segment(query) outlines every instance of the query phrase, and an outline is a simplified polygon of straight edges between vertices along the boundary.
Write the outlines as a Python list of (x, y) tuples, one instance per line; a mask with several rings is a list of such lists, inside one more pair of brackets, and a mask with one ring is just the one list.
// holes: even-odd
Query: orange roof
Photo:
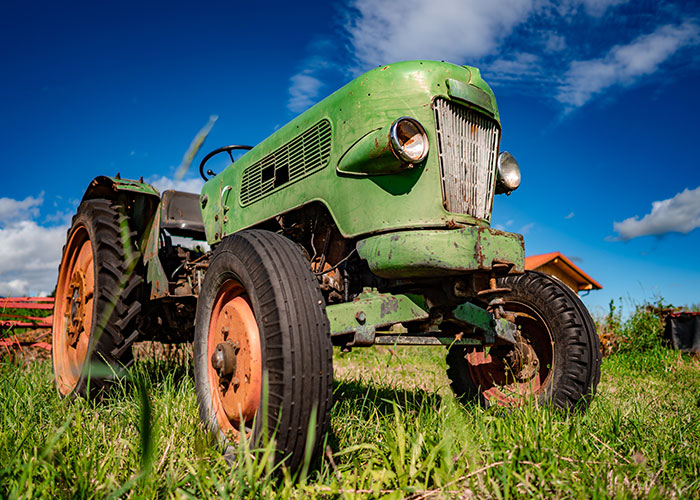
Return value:
[(580, 289), (602, 289), (601, 285), (584, 272), (569, 259), (559, 252), (552, 252), (550, 253), (525, 257), (525, 268), (529, 270), (534, 270), (551, 263), (561, 271), (569, 276), (582, 286)]

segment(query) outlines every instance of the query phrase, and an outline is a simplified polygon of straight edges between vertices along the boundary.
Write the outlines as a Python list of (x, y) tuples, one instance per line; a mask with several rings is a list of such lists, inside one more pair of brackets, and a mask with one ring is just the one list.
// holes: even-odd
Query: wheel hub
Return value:
[(536, 374), (539, 368), (539, 360), (537, 354), (530, 344), (520, 338), (514, 348), (506, 357), (508, 366), (518, 381), (526, 381), (532, 379)]
[(228, 385), (236, 371), (237, 365), (237, 354), (240, 350), (240, 344), (236, 341), (229, 340), (219, 343), (211, 357), (211, 365), (217, 373), (220, 379), (220, 386), (222, 381)]
[(67, 312), (68, 320), (66, 327), (66, 331), (71, 345), (75, 345), (81, 332), (84, 330), (83, 319), (85, 315), (85, 307), (86, 301), (85, 292), (86, 288), (85, 275), (80, 269), (76, 269), (72, 275), (67, 294), (66, 299), (71, 306)]
[(243, 294), (244, 290), (238, 283), (231, 281), (223, 285), (212, 312), (208, 342), (209, 364), (209, 378), (218, 419), (222, 428), (240, 432), (244, 420), (247, 426), (252, 421), (259, 406), (262, 381), (262, 368), (260, 339), (256, 320), (251, 305)]

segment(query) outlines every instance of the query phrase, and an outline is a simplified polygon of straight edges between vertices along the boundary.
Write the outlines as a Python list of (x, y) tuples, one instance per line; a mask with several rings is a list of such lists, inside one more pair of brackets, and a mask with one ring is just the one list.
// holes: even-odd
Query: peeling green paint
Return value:
[(479, 307), (474, 304), (467, 302), (457, 307), (453, 312), (454, 318), (464, 323), (474, 327), (485, 332), (485, 344), (494, 344), (496, 337), (500, 338), (512, 344), (515, 344), (515, 336), (517, 329), (516, 325), (502, 318), (497, 319), (490, 313), (484, 309)]
[(424, 230), (404, 231), (373, 236), (357, 242), (357, 248), (359, 256), (367, 261), (371, 271), (379, 276), (387, 278), (406, 278), (429, 277), (456, 274), (483, 269), (491, 269), (495, 263), (512, 264), (514, 272), (524, 272), (524, 247), (522, 235), (476, 226), (470, 226), (462, 228), (449, 230)]
[(422, 308), (407, 295), (380, 293), (372, 289), (367, 289), (350, 302), (326, 306), (326, 311), (330, 324), (331, 336), (355, 334), (355, 345), (371, 345), (374, 340), (374, 335), (377, 328), (394, 324), (428, 319), (428, 312)]

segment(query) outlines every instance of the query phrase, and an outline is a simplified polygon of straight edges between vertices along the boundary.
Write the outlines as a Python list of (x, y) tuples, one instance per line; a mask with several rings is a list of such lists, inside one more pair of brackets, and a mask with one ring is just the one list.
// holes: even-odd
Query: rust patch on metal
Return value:
[(380, 318), (383, 318), (388, 315), (397, 311), (398, 311), (398, 301), (394, 299), (388, 298), (384, 298), (381, 300), (380, 311)]

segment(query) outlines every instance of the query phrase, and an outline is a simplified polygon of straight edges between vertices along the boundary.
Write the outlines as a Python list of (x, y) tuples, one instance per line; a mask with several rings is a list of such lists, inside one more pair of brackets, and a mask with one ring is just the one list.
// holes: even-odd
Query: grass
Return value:
[[(0, 498), (187, 498), (194, 497), (253, 498), (598, 498), (621, 497), (677, 498), (700, 497), (700, 362), (677, 352), (659, 348), (643, 353), (619, 353), (605, 359), (599, 393), (586, 414), (570, 415), (536, 406), (512, 410), (460, 406), (451, 394), (445, 372), (443, 348), (372, 348), (335, 355), (336, 383), (330, 433), (325, 437), (325, 454), (312, 465), (308, 477), (294, 483), (288, 475), (272, 475), (264, 459), (255, 461), (242, 451), (232, 467), (209, 445), (198, 419), (191, 366), (188, 361), (141, 359), (130, 372), (133, 383), (119, 385), (103, 403), (60, 400), (53, 386), (50, 361), (27, 364), (0, 363)], [(141, 432), (143, 419), (150, 420), (150, 436)], [(151, 445), (154, 452), (143, 454)]]

